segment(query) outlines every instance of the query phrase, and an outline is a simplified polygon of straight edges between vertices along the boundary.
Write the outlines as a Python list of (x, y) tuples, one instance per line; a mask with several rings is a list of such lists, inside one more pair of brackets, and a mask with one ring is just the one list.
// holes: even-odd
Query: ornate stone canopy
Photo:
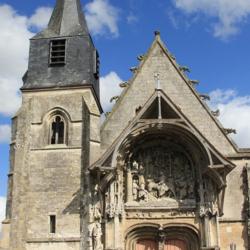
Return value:
[[(222, 213), (223, 207), (223, 191), (226, 184), (225, 177), (228, 170), (229, 163), (222, 159), (203, 139), (203, 141), (187, 127), (181, 122), (171, 122), (168, 120), (157, 121), (152, 120), (144, 123), (138, 123), (136, 127), (118, 144), (112, 153), (103, 164), (105, 166), (98, 168), (102, 177), (100, 180), (100, 189), (104, 192), (108, 185), (117, 179), (118, 174), (122, 185), (126, 187), (122, 196), (122, 202), (129, 208), (135, 207), (147, 204), (149, 209), (150, 207), (181, 208), (194, 208), (203, 204), (202, 206), (208, 206), (211, 213)], [(217, 163), (220, 167), (219, 171), (216, 169)], [(221, 170), (223, 163), (224, 165), (223, 173)]]
[[(92, 165), (89, 169), (93, 177), (92, 179), (99, 192), (99, 202), (94, 202), (93, 211), (97, 205), (100, 209), (100, 216), (104, 219), (106, 227), (113, 226), (132, 220), (139, 221), (147, 220), (178, 219), (189, 219), (200, 225), (199, 235), (201, 243), (197, 242), (196, 246), (189, 246), (191, 250), (200, 245), (209, 246), (211, 241), (211, 234), (216, 235), (216, 218), (223, 215), (223, 208), (227, 174), (233, 169), (234, 165), (219, 153), (199, 132), (162, 92), (158, 90), (148, 103), (140, 110), (135, 118), (105, 153), (99, 161)], [(189, 238), (184, 237), (189, 233), (177, 231), (175, 235), (179, 235), (179, 240), (190, 242)], [(136, 242), (129, 239), (126, 242), (128, 249)], [(162, 225), (158, 224), (154, 237)], [(166, 230), (161, 231), (166, 235)], [(144, 233), (139, 233), (141, 238)]]

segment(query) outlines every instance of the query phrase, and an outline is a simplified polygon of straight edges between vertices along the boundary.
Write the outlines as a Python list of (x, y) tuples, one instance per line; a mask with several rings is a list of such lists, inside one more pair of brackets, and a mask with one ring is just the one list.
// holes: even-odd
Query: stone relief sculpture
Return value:
[(139, 183), (139, 179), (138, 181), (135, 177), (133, 180), (132, 187), (132, 189), (133, 199), (136, 200), (138, 199)]
[(101, 238), (102, 238), (102, 233), (101, 224), (99, 223), (95, 223), (95, 224), (92, 231), (92, 246), (93, 250), (103, 250), (103, 246)]
[(89, 226), (89, 233), (88, 238), (89, 246), (91, 250), (103, 250), (102, 237), (102, 228), (101, 224), (102, 218), (102, 210), (101, 201), (99, 197), (99, 186), (100, 185), (96, 184), (93, 189), (93, 194), (92, 198), (91, 203), (89, 206), (89, 222), (91, 223)]
[(145, 184), (143, 183), (141, 183), (139, 189), (138, 196), (138, 200), (142, 200), (146, 202), (147, 202), (149, 197), (148, 196), (148, 192), (145, 187)]
[(89, 207), (90, 209), (89, 213), (90, 217), (90, 221), (93, 222), (97, 221), (101, 221), (102, 214), (101, 213), (102, 208), (101, 207), (101, 202), (99, 198), (98, 192), (99, 186), (97, 185), (95, 185), (94, 190), (94, 192), (92, 200), (92, 205), (91, 203)]
[(128, 196), (128, 201), (141, 202), (147, 202), (161, 200), (170, 200), (175, 201), (190, 200), (195, 200), (195, 194), (194, 190), (195, 186), (194, 169), (189, 159), (184, 152), (171, 150), (168, 148), (161, 146), (157, 146), (159, 147), (147, 148), (139, 150), (133, 155), (131, 160), (126, 164), (127, 174), (127, 192), (132, 194)]

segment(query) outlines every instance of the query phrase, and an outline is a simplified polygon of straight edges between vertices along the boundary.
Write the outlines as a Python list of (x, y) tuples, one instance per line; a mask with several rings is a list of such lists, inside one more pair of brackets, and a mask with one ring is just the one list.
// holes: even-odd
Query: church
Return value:
[(206, 103), (208, 96), (198, 93), (195, 87), (197, 82), (188, 78), (187, 74), (188, 68), (181, 66), (170, 53), (161, 39), (160, 32), (156, 31), (152, 44), (145, 54), (138, 56), (138, 66), (131, 68), (134, 77), (120, 84), (123, 91), (120, 96), (115, 98), (116, 102), (111, 112), (106, 115), (105, 121), (101, 122), (102, 108), (100, 103), (99, 82), (100, 58), (89, 33), (80, 0), (57, 0), (56, 4), (47, 28), (36, 35), (30, 41), (30, 49), (28, 69), (23, 78), (21, 107), (12, 119), (12, 135), (10, 147), (10, 164), (8, 178), (8, 187), (6, 217), (2, 224), (2, 237), (0, 249), (7, 250), (246, 250), (250, 248), (250, 149), (241, 149), (230, 139), (230, 134), (236, 131), (230, 128), (224, 128), (218, 119), (219, 111), (211, 110)]

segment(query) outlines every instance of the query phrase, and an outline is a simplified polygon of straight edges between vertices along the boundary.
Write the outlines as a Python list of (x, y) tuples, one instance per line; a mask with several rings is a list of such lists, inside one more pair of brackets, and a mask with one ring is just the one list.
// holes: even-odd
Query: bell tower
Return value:
[(23, 90), (59, 87), (92, 86), (98, 98), (99, 96), (99, 58), (98, 53), (94, 46), (93, 42), (89, 33), (85, 18), (82, 11), (80, 0), (57, 0), (57, 2), (48, 25), (48, 28), (41, 32), (31, 39), (29, 64), (27, 73), (25, 73)]
[(31, 39), (28, 69), (23, 78), (22, 97), (22, 105), (12, 120), (12, 136), (10, 150), (10, 168), (8, 190), (6, 219), (3, 225), (3, 247), (9, 250), (39, 250), (43, 249), (50, 250), (62, 249), (66, 250), (79, 249), (81, 240), (88, 231), (83, 228), (82, 215), (82, 197), (88, 193), (87, 176), (87, 167), (99, 158), (100, 144), (100, 131), (99, 122), (102, 111), (99, 99), (99, 57), (88, 30), (80, 0), (57, 0), (56, 4), (47, 28), (39, 33)]

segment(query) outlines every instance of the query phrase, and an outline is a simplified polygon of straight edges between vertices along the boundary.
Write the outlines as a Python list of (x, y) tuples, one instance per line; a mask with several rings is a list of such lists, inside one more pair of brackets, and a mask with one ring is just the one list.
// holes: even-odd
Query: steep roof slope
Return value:
[(147, 101), (154, 92), (156, 88), (156, 75), (158, 75), (162, 90), (174, 103), (190, 121), (203, 136), (218, 150), (224, 155), (228, 155), (236, 152), (237, 148), (226, 134), (223, 128), (216, 118), (212, 114), (207, 106), (201, 98), (187, 78), (179, 68), (179, 67), (166, 48), (160, 38), (158, 33), (150, 49), (141, 62), (133, 78), (129, 83), (128, 87), (124, 90), (109, 116), (104, 123), (101, 129), (101, 136), (102, 148), (105, 152), (109, 147), (133, 118), (136, 114), (136, 110), (144, 106)]
[(82, 9), (80, 0), (57, 0), (56, 5), (54, 9), (50, 20), (48, 26), (48, 28), (36, 35), (33, 39), (45, 38), (61, 36), (69, 36), (76, 35), (89, 36), (89, 33), (87, 25)]

